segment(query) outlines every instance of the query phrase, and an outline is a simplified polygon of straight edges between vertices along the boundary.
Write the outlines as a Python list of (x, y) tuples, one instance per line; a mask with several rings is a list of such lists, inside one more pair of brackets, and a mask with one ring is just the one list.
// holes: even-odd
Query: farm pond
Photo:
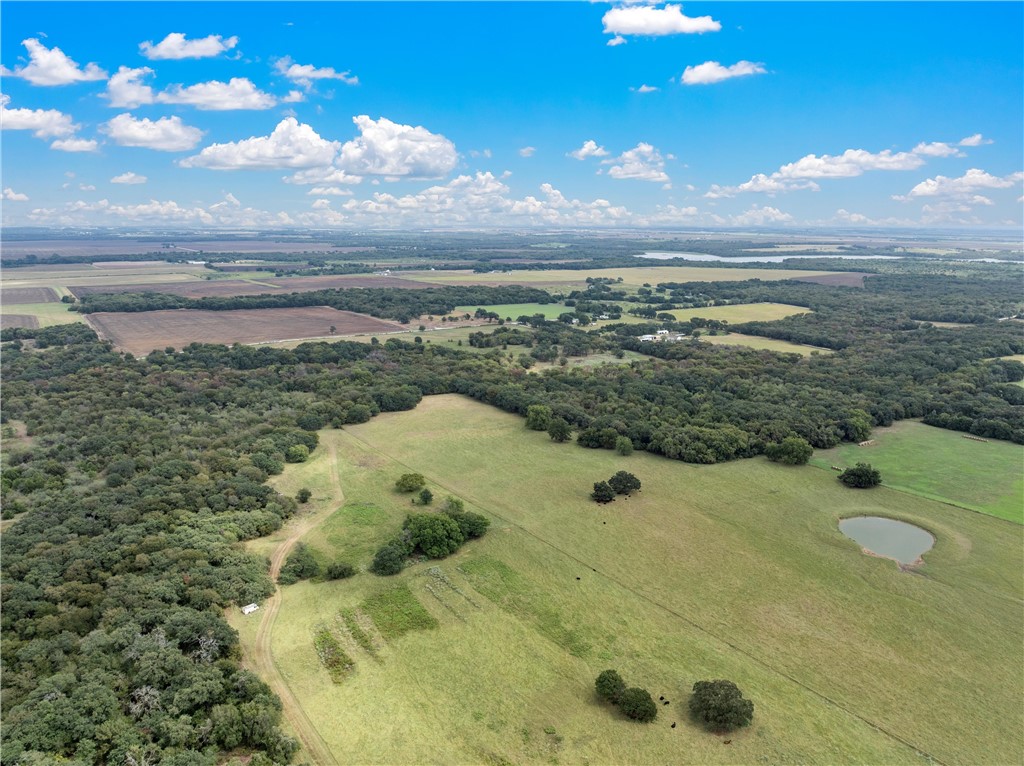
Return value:
[(922, 528), (904, 522), (882, 517), (864, 516), (842, 519), (839, 523), (839, 528), (845, 535), (858, 543), (868, 552), (875, 555), (896, 560), (903, 565), (912, 565), (918, 562), (921, 556), (934, 546), (934, 537)]

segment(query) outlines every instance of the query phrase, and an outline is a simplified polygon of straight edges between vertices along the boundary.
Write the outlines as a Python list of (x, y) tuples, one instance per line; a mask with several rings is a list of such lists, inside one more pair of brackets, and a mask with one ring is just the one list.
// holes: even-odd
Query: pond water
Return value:
[(916, 526), (889, 518), (865, 516), (844, 519), (839, 522), (840, 531), (867, 550), (876, 555), (895, 560), (904, 565), (914, 564), (922, 555), (934, 546), (934, 537), (928, 532)]
[(832, 254), (822, 255), (794, 254), (777, 255), (726, 257), (700, 253), (672, 252), (650, 252), (633, 256), (639, 258), (662, 260), (680, 259), (688, 261), (703, 262), (763, 263), (779, 263), (791, 259), (821, 258), (867, 260), (899, 260), (902, 256)]

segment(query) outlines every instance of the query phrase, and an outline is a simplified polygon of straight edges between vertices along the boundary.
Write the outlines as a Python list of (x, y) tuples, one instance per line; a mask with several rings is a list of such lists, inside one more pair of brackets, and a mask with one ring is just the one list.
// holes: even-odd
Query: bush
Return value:
[(490, 522), (487, 518), (480, 514), (458, 510), (443, 509), (442, 512), (454, 520), (461, 530), (463, 535), (467, 540), (478, 538), (484, 535), (489, 527)]
[(289, 463), (300, 463), (304, 462), (308, 459), (310, 452), (309, 448), (303, 444), (298, 444), (288, 447), (285, 453), (285, 460)]
[(568, 422), (564, 419), (560, 417), (556, 417), (551, 419), (547, 429), (548, 434), (553, 441), (560, 443), (566, 442), (570, 438), (572, 431)]
[(424, 488), (420, 491), (419, 496), (420, 504), (425, 505), (430, 505), (433, 501), (433, 494), (428, 488)]
[(414, 473), (404, 474), (396, 481), (396, 489), (401, 492), (414, 492), (423, 488), (426, 482), (425, 478), (422, 474)]
[(621, 436), (616, 439), (615, 445), (615, 449), (618, 454), (622, 456), (628, 456), (632, 454), (634, 450), (634, 446), (631, 439), (625, 436)]
[(798, 436), (786, 437), (781, 443), (766, 445), (765, 454), (770, 461), (793, 465), (803, 465), (807, 463), (813, 452), (813, 448), (809, 442)]
[(617, 704), (622, 694), (626, 689), (625, 683), (617, 671), (609, 669), (599, 674), (595, 682), (595, 686), (598, 696), (604, 700), (613, 704)]
[(551, 408), (545, 405), (529, 405), (527, 412), (526, 427), (531, 430), (542, 431), (547, 430), (551, 422), (552, 416)]
[(694, 718), (713, 731), (722, 732), (750, 724), (754, 707), (752, 701), (744, 699), (741, 692), (735, 684), (727, 680), (697, 681), (693, 687), (693, 694), (689, 702), (689, 709)]
[(590, 498), (601, 504), (612, 502), (615, 498), (615, 492), (608, 482), (602, 481), (594, 484), (594, 488)]
[(407, 553), (403, 546), (393, 541), (387, 544), (377, 551), (369, 569), (372, 573), (383, 576), (397, 575), (404, 567)]
[(607, 484), (618, 494), (628, 495), (635, 491), (639, 491), (641, 487), (641, 481), (634, 475), (625, 471), (618, 471), (608, 480)]
[(881, 477), (880, 472), (867, 463), (857, 463), (855, 467), (847, 469), (838, 475), (838, 479), (847, 486), (855, 488), (869, 488), (877, 486), (881, 483)]
[(618, 704), (624, 715), (631, 719), (643, 722), (652, 722), (657, 716), (657, 706), (650, 694), (644, 689), (634, 687), (626, 689), (621, 693)]
[(456, 521), (444, 514), (421, 513), (408, 515), (403, 527), (407, 532), (410, 544), (429, 558), (444, 558), (457, 550), (464, 541), (465, 537)]
[(297, 501), (304, 504), (310, 500), (312, 496), (312, 491), (307, 488), (302, 488), (297, 492), (296, 499)]
[(328, 580), (334, 580), (345, 579), (355, 575), (356, 571), (355, 567), (346, 562), (336, 562), (331, 564), (326, 568), (325, 577)]
[(278, 582), (285, 585), (292, 584), (301, 580), (317, 576), (320, 572), (320, 567), (311, 550), (305, 543), (298, 543), (295, 548), (288, 556), (279, 573)]

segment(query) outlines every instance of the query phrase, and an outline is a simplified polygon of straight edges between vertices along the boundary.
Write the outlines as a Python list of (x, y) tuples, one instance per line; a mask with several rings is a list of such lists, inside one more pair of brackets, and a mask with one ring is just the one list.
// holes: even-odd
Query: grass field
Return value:
[(799, 314), (808, 313), (809, 309), (791, 305), (765, 302), (761, 303), (718, 306), (701, 308), (680, 309), (669, 312), (675, 316), (677, 320), (686, 321), (694, 317), (720, 321), (735, 324), (752, 321), (772, 321)]
[[(843, 488), (828, 471), (780, 466), (758, 459), (715, 466), (693, 466), (638, 453), (628, 458), (551, 442), (545, 434), (524, 430), (522, 419), (456, 396), (428, 397), (412, 412), (381, 415), (365, 425), (321, 433), (322, 445), (308, 463), (289, 467), (274, 483), (288, 495), (307, 485), (318, 496), (328, 484), (324, 450), (336, 449), (346, 504), (307, 540), (322, 557), (366, 565), (374, 549), (398, 531), (410, 501), (391, 490), (397, 475), (412, 470), (424, 473), (437, 499), (453, 493), (492, 519), (491, 531), (447, 560), (417, 563), (393, 579), (361, 573), (348, 580), (287, 586), (273, 637), (274, 657), (297, 698), (341, 763), (886, 763), (1019, 763), (1024, 758), (1019, 667), (1024, 530), (1014, 524), (885, 488), (861, 492)], [(902, 572), (890, 561), (867, 556), (835, 526), (842, 516), (876, 513), (917, 522), (937, 537), (917, 574)], [(439, 625), (380, 641), (373, 654), (343, 630), (345, 613), (366, 616), (365, 606), (402, 583)], [(729, 677), (755, 702), (754, 724), (725, 738), (697, 729), (683, 711), (694, 680)], [(629, 722), (594, 698), (593, 678), (608, 667), (671, 702), (649, 726)], [(356, 667), (341, 684), (333, 684), (312, 645), (319, 625), (333, 621)], [(645, 483), (639, 496), (598, 507), (586, 497), (592, 483), (626, 467)], [(235, 616), (244, 644), (251, 639), (251, 626)]]
[(809, 357), (814, 351), (823, 354), (830, 354), (834, 352), (830, 349), (794, 343), (782, 340), (748, 335), (737, 333), (730, 333), (725, 335), (701, 335), (699, 340), (719, 345), (731, 345), (776, 351), (783, 353), (796, 353)]
[(548, 304), (532, 303), (508, 304), (481, 306), (460, 306), (455, 308), (451, 315), (461, 316), (468, 312), (472, 316), (478, 308), (484, 308), (488, 311), (497, 313), (503, 319), (511, 318), (514, 322), (520, 315), (529, 315), (542, 314), (548, 319), (556, 319), (560, 314), (573, 311), (573, 309), (567, 307), (560, 303), (553, 302)]
[(35, 318), (40, 327), (84, 321), (82, 313), (68, 311), (68, 305), (60, 302), (46, 302), (31, 304), (5, 304), (0, 307), (0, 312), (4, 315), (27, 315)]
[(540, 287), (585, 287), (586, 277), (623, 278), (622, 287), (637, 288), (646, 283), (652, 286), (660, 282), (727, 281), (740, 281), (755, 279), (770, 281), (835, 274), (820, 270), (782, 270), (758, 268), (727, 268), (680, 266), (654, 266), (647, 267), (582, 270), (548, 270), (503, 272), (499, 274), (480, 274), (469, 271), (441, 271), (403, 272), (403, 278), (447, 284), (470, 284), (489, 285), (522, 284)]
[(813, 453), (812, 464), (827, 469), (832, 465), (847, 467), (859, 462), (869, 462), (880, 470), (886, 486), (1024, 524), (1024, 447), (1003, 441), (979, 442), (963, 438), (961, 433), (933, 427), (915, 421), (901, 421), (890, 427), (874, 429), (871, 438), (875, 443), (865, 447), (849, 444)]

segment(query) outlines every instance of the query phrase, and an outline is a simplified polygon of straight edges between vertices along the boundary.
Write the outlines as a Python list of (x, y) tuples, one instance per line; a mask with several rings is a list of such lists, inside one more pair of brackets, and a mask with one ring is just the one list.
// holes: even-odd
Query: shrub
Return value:
[(881, 477), (880, 472), (867, 463), (857, 463), (855, 467), (847, 469), (838, 475), (838, 479), (847, 486), (855, 488), (869, 488), (877, 486), (881, 483)]
[(556, 442), (561, 443), (568, 441), (572, 432), (571, 427), (567, 421), (560, 417), (553, 417), (547, 427), (547, 431), (551, 439)]
[(641, 481), (634, 475), (625, 471), (618, 471), (608, 480), (607, 484), (618, 494), (628, 495), (635, 491), (639, 491), (641, 487)]
[(727, 680), (697, 681), (693, 687), (693, 694), (689, 702), (689, 708), (692, 715), (712, 731), (728, 731), (735, 728), (748, 725), (751, 721), (754, 707), (752, 701), (744, 699), (741, 692), (733, 682)]
[(601, 504), (612, 502), (615, 498), (615, 492), (608, 482), (602, 481), (594, 484), (594, 488), (590, 498)]
[(372, 573), (383, 576), (397, 575), (404, 567), (407, 553), (401, 545), (393, 541), (385, 545), (377, 551), (369, 569)]
[(296, 499), (297, 501), (304, 504), (310, 500), (312, 496), (312, 491), (307, 488), (302, 488), (297, 492)]
[(350, 564), (345, 562), (336, 562), (331, 564), (326, 568), (325, 577), (328, 580), (332, 580), (345, 579), (354, 575), (356, 572), (355, 568)]
[(423, 488), (419, 493), (420, 504), (425, 505), (430, 505), (433, 500), (433, 493), (427, 488)]
[(478, 538), (484, 535), (489, 527), (490, 522), (487, 518), (480, 514), (458, 510), (450, 510), (446, 508), (442, 510), (443, 513), (453, 519), (459, 527), (466, 540)]
[(613, 704), (617, 704), (622, 694), (626, 689), (625, 682), (615, 670), (609, 669), (599, 674), (595, 682), (595, 686), (598, 696), (604, 700)]
[(798, 436), (786, 437), (781, 443), (766, 445), (765, 454), (768, 459), (774, 462), (779, 462), (792, 465), (803, 465), (807, 463), (813, 452), (813, 448), (809, 442)]
[(443, 558), (457, 551), (466, 538), (455, 520), (444, 514), (421, 513), (408, 516), (403, 527), (408, 534), (410, 543), (414, 548), (430, 558)]
[(301, 580), (317, 576), (320, 572), (320, 567), (311, 550), (305, 543), (298, 543), (295, 548), (288, 556), (279, 573), (278, 582), (285, 585), (292, 584)]
[(309, 448), (303, 444), (289, 446), (285, 452), (285, 461), (291, 463), (299, 463), (304, 462), (308, 459), (310, 452)]
[(631, 439), (625, 436), (621, 436), (616, 439), (615, 445), (615, 449), (618, 454), (622, 456), (628, 456), (632, 454), (634, 450), (634, 446)]
[(644, 689), (633, 687), (624, 690), (620, 695), (618, 704), (624, 715), (631, 719), (643, 722), (652, 722), (657, 716), (657, 706), (650, 694)]
[(527, 412), (526, 428), (533, 430), (543, 431), (547, 430), (551, 422), (552, 416), (551, 408), (545, 405), (529, 405)]
[(396, 481), (396, 489), (401, 492), (414, 492), (422, 489), (425, 485), (425, 478), (422, 474), (414, 473), (404, 474)]

